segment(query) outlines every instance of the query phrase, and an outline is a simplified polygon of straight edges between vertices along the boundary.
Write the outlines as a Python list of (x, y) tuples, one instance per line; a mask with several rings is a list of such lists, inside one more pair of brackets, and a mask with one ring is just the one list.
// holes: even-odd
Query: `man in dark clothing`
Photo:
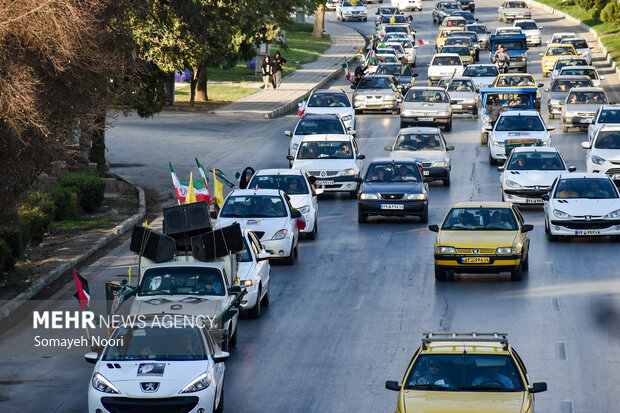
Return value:
[(269, 84), (272, 77), (272, 65), (270, 61), (270, 56), (266, 55), (261, 66), (262, 73), (263, 77), (264, 89), (268, 89), (269, 88)]
[(279, 51), (276, 51), (274, 57), (272, 61), (272, 75), (273, 73), (272, 81), (274, 89), (279, 90), (282, 80), (282, 66), (288, 61), (281, 56)]
[(364, 73), (365, 69), (361, 64), (356, 67), (356, 68), (354, 72), (354, 78), (352, 81), (352, 88), (356, 88), (359, 81), (364, 77)]

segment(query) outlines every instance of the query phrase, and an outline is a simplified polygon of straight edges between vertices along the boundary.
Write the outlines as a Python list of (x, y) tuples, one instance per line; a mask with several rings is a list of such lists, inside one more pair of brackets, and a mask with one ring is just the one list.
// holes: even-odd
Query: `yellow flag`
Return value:
[(145, 220), (142, 225), (145, 227), (148, 227), (148, 220)]
[(358, 0), (351, 0), (350, 2), (353, 7), (356, 7), (357, 5)]
[(396, 22), (395, 15), (396, 17), (396, 10), (390, 19), (389, 24), (395, 24)]
[(188, 192), (186, 196), (184, 204), (188, 204), (197, 202), (195, 193), (193, 185), (193, 172), (190, 172), (190, 179)]
[(214, 186), (214, 195), (218, 208), (222, 206), (224, 200), (223, 195), (223, 186), (222, 182), (219, 181), (215, 172), (215, 170), (213, 170)]

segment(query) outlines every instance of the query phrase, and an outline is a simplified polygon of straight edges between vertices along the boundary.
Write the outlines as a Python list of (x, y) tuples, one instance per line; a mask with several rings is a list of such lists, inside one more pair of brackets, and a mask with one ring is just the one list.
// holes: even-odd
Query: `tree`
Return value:
[(324, 27), (325, 4), (326, 3), (322, 3), (317, 6), (315, 21), (312, 36), (318, 38), (322, 38)]

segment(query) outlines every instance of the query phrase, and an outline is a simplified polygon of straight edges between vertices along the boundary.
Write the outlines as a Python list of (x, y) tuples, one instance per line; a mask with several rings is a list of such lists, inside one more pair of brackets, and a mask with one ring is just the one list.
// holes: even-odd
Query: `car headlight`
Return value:
[(510, 247), (500, 247), (495, 250), (495, 253), (498, 254), (516, 254), (517, 252), (517, 248), (514, 246)]
[(310, 211), (310, 207), (309, 205), (305, 205), (297, 209), (303, 214), (305, 214), (309, 212)]
[(288, 231), (287, 229), (281, 229), (273, 235), (272, 240), (278, 240), (286, 238)]
[(505, 184), (506, 184), (507, 187), (516, 188), (521, 188), (522, 186), (518, 183), (514, 181), (510, 180), (506, 180)]
[(375, 200), (379, 199), (379, 198), (378, 194), (372, 193), (363, 193), (360, 195), (360, 199), (365, 200)]
[(522, 59), (525, 60), (527, 59), (527, 54), (525, 53), (524, 52), (521, 56)]
[(449, 116), (450, 114), (450, 112), (448, 111), (444, 111), (446, 112), (438, 112), (437, 115), (440, 116)]
[(596, 155), (592, 155), (591, 158), (592, 162), (598, 165), (602, 165), (606, 162), (605, 159)]
[(465, 98), (467, 99), (463, 99), (463, 103), (467, 104), (471, 104), (475, 103), (475, 99), (473, 98)]
[(433, 161), (431, 165), (433, 167), (448, 167), (448, 162), (446, 161)]
[(556, 218), (567, 219), (571, 219), (572, 217), (572, 216), (560, 210), (554, 209), (553, 212), (554, 216), (558, 217)]
[(620, 209), (618, 209), (603, 216), (603, 218), (609, 219), (613, 219), (620, 218)]
[(253, 285), (253, 281), (249, 279), (248, 280), (244, 280), (241, 282), (241, 286), (246, 287), (251, 287)]
[(96, 373), (93, 377), (91, 382), (93, 387), (97, 390), (105, 393), (118, 394), (120, 393), (116, 387), (112, 383), (99, 373)]
[(192, 381), (188, 385), (184, 387), (181, 393), (190, 393), (200, 391), (210, 386), (212, 380), (210, 374), (203, 373)]
[(438, 253), (447, 254), (454, 254), (457, 252), (455, 247), (447, 246), (438, 246), (436, 249), (437, 254)]
[(505, 146), (505, 142), (503, 141), (493, 141), (493, 146)]
[(341, 176), (354, 176), (355, 174), (355, 170), (351, 168), (350, 168), (342, 171)]
[(427, 198), (427, 194), (425, 193), (421, 193), (423, 194), (408, 194), (406, 197), (407, 200), (426, 200)]
[(343, 117), (342, 116), (342, 121), (347, 122), (345, 121), (349, 121), (353, 118), (352, 117), (351, 115), (347, 115)]

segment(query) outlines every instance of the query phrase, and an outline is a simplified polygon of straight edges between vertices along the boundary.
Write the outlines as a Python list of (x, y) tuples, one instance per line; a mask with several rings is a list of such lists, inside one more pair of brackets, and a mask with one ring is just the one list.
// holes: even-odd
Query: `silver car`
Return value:
[(564, 75), (584, 75), (589, 77), (595, 87), (601, 87), (600, 82), (605, 79), (605, 76), (600, 76), (597, 71), (595, 67), (591, 66), (566, 66), (560, 69), (559, 76)]
[(567, 133), (569, 128), (587, 129), (592, 122), (597, 111), (603, 104), (608, 104), (609, 101), (605, 92), (602, 88), (588, 87), (578, 88), (572, 88), (564, 102), (562, 113), (562, 129), (563, 133)]
[(393, 76), (385, 75), (369, 75), (360, 80), (353, 95), (353, 104), (355, 109), (355, 113), (360, 113), (364, 110), (390, 110), (396, 115), (399, 104), (402, 99), (400, 93), (395, 85), (392, 81)]
[(461, 76), (454, 76), (446, 88), (451, 102), (451, 108), (453, 113), (461, 113), (472, 114), (474, 119), (478, 119), (477, 98), (477, 90), (472, 78)]
[(442, 126), (447, 131), (451, 131), (452, 127), (452, 111), (450, 103), (450, 97), (443, 88), (435, 87), (411, 87), (407, 93), (401, 105), (400, 116), (400, 124), (401, 128), (413, 125)]
[(594, 87), (588, 76), (558, 76), (556, 79), (551, 81), (551, 87), (544, 90), (549, 93), (547, 98), (548, 118), (550, 119), (554, 119), (556, 115), (561, 115), (562, 111), (562, 106), (570, 90), (575, 87)]
[(560, 44), (572, 44), (575, 49), (579, 54), (579, 56), (585, 59), (590, 66), (592, 63), (591, 49), (593, 49), (593, 46), (589, 46), (586, 39), (581, 37), (576, 37), (574, 38), (569, 38), (561, 40)]
[(502, 3), (498, 9), (498, 21), (511, 22), (518, 19), (531, 19), (531, 8), (525, 1), (521, 0), (507, 0)]
[(472, 31), (476, 33), (478, 38), (478, 41), (480, 48), (488, 48), (488, 44), (490, 33), (486, 26), (484, 24), (480, 24), (469, 24), (464, 27), (463, 31)]
[(476, 87), (476, 88), (487, 87), (491, 85), (494, 81), (497, 75), (499, 74), (497, 68), (494, 64), (470, 64), (464, 71), (462, 76), (471, 77)]
[(526, 34), (527, 41), (528, 45), (540, 46), (542, 42), (542, 34), (541, 30), (544, 28), (542, 26), (538, 26), (534, 19), (522, 19), (518, 20), (514, 20), (513, 26), (521, 28), (523, 34)]
[(580, 57), (572, 56), (566, 56), (564, 57), (559, 57), (556, 61), (550, 74), (550, 80), (551, 82), (558, 76), (561, 69), (566, 66), (587, 66), (586, 60)]

